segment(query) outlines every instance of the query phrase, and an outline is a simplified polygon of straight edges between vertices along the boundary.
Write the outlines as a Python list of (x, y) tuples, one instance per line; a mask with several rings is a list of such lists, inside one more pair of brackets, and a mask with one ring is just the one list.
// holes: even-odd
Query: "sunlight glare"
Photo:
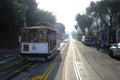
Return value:
[(69, 38), (70, 40), (73, 39), (72, 35), (70, 34)]
[(78, 13), (82, 14), (86, 12), (85, 11), (86, 7), (88, 7), (90, 3), (91, 0), (36, 0), (38, 4), (38, 8), (46, 10), (51, 12), (56, 16), (57, 20), (57, 22), (59, 22), (65, 25), (66, 31), (68, 32), (72, 32), (74, 28), (74, 26), (76, 23), (75, 18)]

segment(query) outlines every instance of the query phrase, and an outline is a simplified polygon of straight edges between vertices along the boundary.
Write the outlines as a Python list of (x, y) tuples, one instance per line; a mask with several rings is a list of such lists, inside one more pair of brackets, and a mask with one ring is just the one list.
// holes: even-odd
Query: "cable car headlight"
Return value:
[(23, 51), (29, 51), (29, 45), (28, 44), (24, 44), (23, 47)]

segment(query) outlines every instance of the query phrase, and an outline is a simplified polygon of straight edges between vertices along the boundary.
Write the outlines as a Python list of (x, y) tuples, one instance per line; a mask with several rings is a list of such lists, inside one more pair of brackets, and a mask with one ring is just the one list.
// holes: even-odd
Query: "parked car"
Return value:
[(118, 44), (114, 44), (110, 47), (109, 52), (109, 56), (114, 57), (115, 56), (119, 56), (120, 54), (120, 43), (116, 43)]
[(90, 36), (83, 36), (81, 41), (85, 44), (88, 45), (92, 44), (93, 42), (92, 37)]

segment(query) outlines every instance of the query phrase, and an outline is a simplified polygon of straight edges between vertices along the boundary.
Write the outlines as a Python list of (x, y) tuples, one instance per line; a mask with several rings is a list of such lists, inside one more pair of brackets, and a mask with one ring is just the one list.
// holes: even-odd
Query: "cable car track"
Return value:
[(35, 63), (33, 62), (28, 62), (23, 59), (25, 58), (20, 59), (22, 60), (16, 61), (14, 62), (5, 66), (2, 66), (0, 69), (0, 76), (2, 80), (10, 80), (10, 78), (11, 78), (18, 74), (24, 70), (28, 67), (33, 65)]
[[(25, 61), (26, 58), (22, 58), (21, 60), (13, 62), (14, 63), (9, 64), (6, 66), (2, 66), (0, 69), (0, 74), (1, 80), (11, 80), (22, 72), (23, 72), (34, 65), (34, 64), (38, 62), (34, 61), (30, 62)], [(42, 64), (45, 65), (49, 66), (52, 65), (53, 62), (56, 62), (53, 60), (52, 62), (46, 61), (48, 62), (41, 61), (43, 62), (39, 62), (39, 64), (36, 68), (42, 65)], [(39, 70), (43, 70), (41, 69), (39, 68)], [(51, 60), (50, 59), (50, 61), (51, 61)], [(14, 68), (11, 68), (12, 67)], [(46, 67), (46, 69), (47, 69), (47, 68)]]
[[(10, 80), (16, 76), (21, 72), (22, 72), (30, 66), (31, 66), (35, 63), (33, 62), (28, 63), (26, 64), (22, 66), (24, 67), (21, 67), (13, 71), (12, 75), (10, 71), (10, 73), (11, 75), (7, 77), (8, 78), (3, 80)], [(8, 72), (8, 74), (9, 74), (9, 73)]]
[(0, 66), (0, 71), (2, 71), (13, 66), (18, 65), (21, 63), (23, 63), (27, 57), (23, 58), (22, 58), (18, 60), (18, 59), (13, 62), (10, 63), (5, 65)]
[[(39, 74), (43, 74), (46, 75), (46, 73), (48, 77), (51, 71), (54, 67), (56, 63), (59, 59), (56, 58), (60, 58), (57, 56), (64, 55), (66, 54), (58, 54), (60, 55), (57, 54), (55, 58), (49, 61), (42, 61), (38, 62), (34, 61), (30, 62), (26, 61), (27, 57), (18, 59), (15, 59), (15, 61), (8, 64), (2, 66), (1, 64), (0, 69), (0, 74), (1, 80), (17, 80), (15, 79), (19, 77), (18, 76), (22, 73), (23, 73), (30, 68), (33, 68), (31, 69), (30, 69), (30, 73), (27, 73), (25, 74), (30, 76), (23, 80), (29, 79), (31, 75), (32, 77), (35, 73), (40, 71), (41, 73)], [(61, 46), (59, 50), (63, 51), (60, 53), (64, 53), (67, 48), (67, 47), (69, 43), (66, 43), (62, 46)], [(37, 65), (35, 68), (34, 65), (37, 64)], [(46, 69), (45, 67), (46, 65)], [(44, 72), (43, 70), (44, 68)], [(46, 78), (45, 76), (44, 78)]]

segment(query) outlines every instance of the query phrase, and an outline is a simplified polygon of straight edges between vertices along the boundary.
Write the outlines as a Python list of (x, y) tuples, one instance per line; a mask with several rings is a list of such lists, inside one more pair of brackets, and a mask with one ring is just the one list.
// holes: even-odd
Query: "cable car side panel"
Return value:
[(21, 43), (21, 54), (48, 54), (48, 43)]

